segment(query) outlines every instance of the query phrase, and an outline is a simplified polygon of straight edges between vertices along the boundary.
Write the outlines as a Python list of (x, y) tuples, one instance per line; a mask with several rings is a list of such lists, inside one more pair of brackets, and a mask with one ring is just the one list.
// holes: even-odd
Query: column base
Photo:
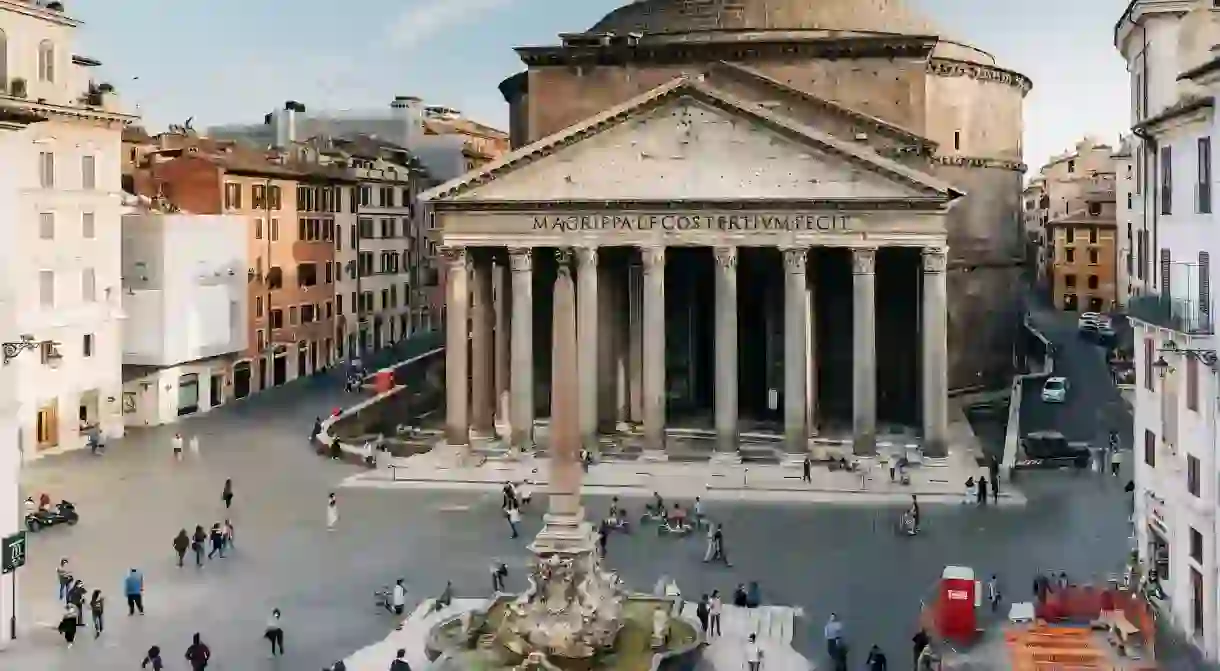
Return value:
[(944, 458), (948, 456), (947, 441), (941, 440), (930, 441), (924, 442), (922, 446), (922, 451), (925, 458)]
[(710, 465), (726, 466), (735, 465), (740, 465), (743, 461), (740, 453), (735, 451), (731, 452), (723, 451), (718, 451), (713, 453), (709, 460)]
[(875, 433), (870, 432), (853, 436), (852, 445), (853, 454), (859, 456), (871, 456), (877, 453), (876, 437)]

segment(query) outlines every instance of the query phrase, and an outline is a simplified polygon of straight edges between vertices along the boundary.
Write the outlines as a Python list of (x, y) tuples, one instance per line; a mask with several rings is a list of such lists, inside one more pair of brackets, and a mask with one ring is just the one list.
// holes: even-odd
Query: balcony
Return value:
[(1188, 335), (1214, 335), (1214, 324), (1212, 318), (1198, 302), (1152, 293), (1134, 296), (1128, 301), (1127, 310), (1129, 316), (1159, 327), (1165, 328)]

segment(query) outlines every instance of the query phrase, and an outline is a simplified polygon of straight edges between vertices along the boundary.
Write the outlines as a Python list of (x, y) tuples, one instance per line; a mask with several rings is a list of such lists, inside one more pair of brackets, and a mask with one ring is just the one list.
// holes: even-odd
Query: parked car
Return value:
[(1050, 377), (1045, 382), (1041, 392), (1041, 398), (1043, 402), (1052, 403), (1062, 403), (1066, 400), (1066, 396), (1069, 386), (1067, 378), (1063, 377)]
[(1095, 312), (1082, 312), (1078, 318), (1078, 329), (1085, 330), (1087, 327), (1095, 329), (1097, 326), (1100, 320), (1104, 318), (1102, 314)]
[(1058, 431), (1037, 431), (1026, 435), (1020, 442), (1022, 456), (1015, 465), (1022, 468), (1055, 467), (1071, 465), (1077, 468), (1087, 468), (1091, 455), (1087, 446), (1071, 443)]

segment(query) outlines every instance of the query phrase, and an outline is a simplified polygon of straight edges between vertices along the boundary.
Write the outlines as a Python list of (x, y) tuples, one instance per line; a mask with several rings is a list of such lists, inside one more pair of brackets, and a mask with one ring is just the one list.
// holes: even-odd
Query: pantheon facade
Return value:
[(815, 436), (848, 438), (859, 455), (875, 452), (878, 433), (911, 426), (931, 457), (945, 453), (949, 393), (1003, 382), (1010, 373), (1022, 280), (1019, 212), (1021, 109), (1029, 80), (999, 67), (987, 53), (945, 38), (894, 0), (640, 0), (611, 13), (587, 32), (562, 35), (560, 45), (517, 49), (528, 69), (500, 85), (512, 111), (513, 153), (422, 196), (443, 253), (447, 319), (447, 440), (457, 446), (508, 425), (514, 445), (527, 446), (550, 409), (552, 288), (560, 264), (571, 264), (577, 281), (579, 426), (586, 446), (616, 435), (659, 455), (674, 435), (713, 438), (718, 452), (731, 458), (744, 436), (779, 437), (790, 453), (804, 453)]

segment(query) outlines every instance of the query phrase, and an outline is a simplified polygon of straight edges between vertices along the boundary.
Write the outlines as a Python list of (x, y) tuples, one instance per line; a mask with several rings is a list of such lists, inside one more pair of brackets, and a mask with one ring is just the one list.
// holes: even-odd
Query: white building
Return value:
[[(0, 59), (0, 113), (34, 115), (44, 120), (12, 133), (4, 152), (3, 191), (16, 194), (15, 216), (0, 218), (0, 230), (11, 253), (0, 267), (1, 281), (23, 289), (16, 295), (17, 333), (57, 342), (56, 350), (45, 349), (43, 357), (24, 355), (10, 364), (18, 389), (22, 443), (25, 457), (83, 446), (82, 427), (95, 426), (108, 436), (122, 436), (119, 236), (121, 210), (120, 139), (121, 128), (135, 119), (117, 112), (113, 87), (89, 80), (89, 70), (99, 63), (73, 53), (75, 30), (82, 25), (53, 4), (0, 0), (0, 44), (5, 45), (5, 58)], [(63, 357), (57, 369), (47, 366), (50, 358)]]
[(1119, 146), (1112, 156), (1115, 175), (1115, 203), (1117, 251), (1115, 284), (1116, 288), (1116, 300), (1119, 306), (1125, 306), (1132, 293), (1143, 293), (1143, 283), (1133, 284), (1134, 254), (1135, 182), (1135, 166), (1132, 152), (1133, 136), (1125, 135), (1120, 140)]
[(1133, 269), (1128, 309), (1134, 329), (1137, 380), (1134, 413), (1135, 510), (1134, 521), (1137, 550), (1145, 568), (1156, 568), (1167, 597), (1162, 609), (1178, 631), (1208, 659), (1220, 660), (1220, 584), (1217, 580), (1217, 517), (1220, 487), (1216, 447), (1220, 400), (1216, 356), (1215, 315), (1220, 306), (1210, 288), (1210, 260), (1220, 253), (1213, 155), (1219, 139), (1214, 107), (1220, 61), (1213, 60), (1212, 46), (1220, 40), (1219, 11), (1213, 2), (1135, 0), (1116, 26), (1116, 43), (1132, 74), (1133, 160), (1132, 211)]
[(123, 329), (123, 413), (127, 426), (149, 426), (175, 422), (180, 417), (207, 411), (233, 398), (232, 356), (248, 348), (247, 308), (249, 255), (247, 242), (249, 222), (241, 216), (177, 214), (150, 212), (124, 214), (122, 229), (122, 249), (124, 288), (123, 307), (127, 317)]

